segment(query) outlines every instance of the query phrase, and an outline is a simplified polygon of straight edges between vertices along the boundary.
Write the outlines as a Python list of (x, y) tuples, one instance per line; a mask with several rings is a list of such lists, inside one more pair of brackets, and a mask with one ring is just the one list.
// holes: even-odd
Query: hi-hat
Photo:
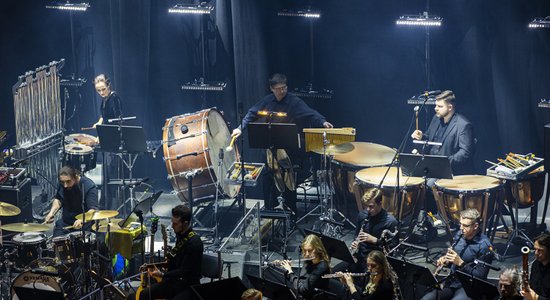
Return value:
[(119, 223), (124, 219), (116, 218), (112, 218), (114, 219), (109, 219), (103, 220), (99, 222), (99, 228), (96, 229), (96, 225), (92, 226), (92, 230), (102, 233), (106, 233), (107, 231), (108, 226), (110, 226), (110, 231), (123, 229), (120, 227)]
[(4, 202), (0, 202), (0, 216), (5, 216), (3, 217), (10, 216), (16, 216), (20, 214), (21, 212), (21, 210), (17, 207), (11, 204)]
[(327, 149), (322, 148), (313, 150), (313, 152), (320, 154), (331, 155), (342, 154), (350, 152), (354, 150), (354, 145), (350, 143), (342, 143), (344, 144), (333, 145), (329, 145), (325, 148)]
[(18, 232), (37, 232), (46, 231), (50, 229), (50, 226), (44, 224), (32, 223), (10, 223), (12, 224), (8, 224), (0, 226), (0, 229), (9, 231)]
[[(110, 218), (117, 216), (119, 212), (115, 210), (97, 210), (99, 211), (87, 212), (85, 215), (85, 220), (88, 221), (100, 220)], [(77, 219), (82, 220), (83, 218), (83, 214), (79, 214), (74, 218)]]

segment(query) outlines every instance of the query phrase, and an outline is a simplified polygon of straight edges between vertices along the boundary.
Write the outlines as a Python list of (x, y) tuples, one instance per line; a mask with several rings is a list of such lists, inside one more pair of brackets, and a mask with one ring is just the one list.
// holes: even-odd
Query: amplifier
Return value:
[[(25, 179), (26, 175), (26, 169), (24, 168), (14, 168), (0, 167), (0, 185), (3, 186), (10, 186), (14, 187), (18, 185), (18, 183)], [(0, 201), (4, 201), (1, 198)]]
[(16, 206), (21, 209), (21, 213), (17, 216), (7, 217), (0, 217), (0, 221), (4, 224), (19, 222), (24, 222), (26, 221), (30, 223), (33, 222), (32, 208), (31, 185), (31, 178), (26, 178), (18, 182), (16, 186), (0, 186), (0, 201), (8, 203)]

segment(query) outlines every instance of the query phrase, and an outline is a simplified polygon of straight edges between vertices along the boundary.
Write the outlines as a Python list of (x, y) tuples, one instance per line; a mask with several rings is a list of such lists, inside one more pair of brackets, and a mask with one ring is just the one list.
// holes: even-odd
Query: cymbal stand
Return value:
[[(506, 244), (506, 248), (501, 256), (505, 258), (511, 244), (514, 243), (514, 240), (523, 240), (528, 247), (533, 247), (534, 243), (525, 233), (522, 229), (519, 229), (519, 209), (518, 200), (514, 199), (508, 202), (514, 202), (508, 205), (510, 213), (512, 224), (512, 229), (510, 235)], [(513, 199), (513, 196), (511, 192), (505, 192), (509, 195), (508, 198)]]
[[(332, 164), (333, 154), (327, 154), (326, 150), (329, 143), (326, 132), (323, 132), (323, 159), (322, 159), (324, 174), (323, 178), (324, 183), (322, 185), (322, 203), (320, 204), (321, 214), (319, 220), (325, 223), (322, 230), (320, 230), (323, 234), (335, 237), (341, 235), (342, 229), (347, 221), (354, 229), (355, 225), (340, 212), (334, 208), (334, 189), (332, 185)], [(335, 213), (336, 214), (343, 218), (342, 222), (338, 222), (334, 218)]]
[[(128, 174), (129, 178), (128, 179), (132, 184), (133, 180), (133, 168), (135, 164), (138, 154), (135, 154), (127, 153), (128, 157), (128, 159), (126, 162), (124, 155), (126, 153), (117, 153), (117, 155), (121, 160), (128, 170)], [(138, 203), (134, 192), (135, 186), (131, 184), (129, 186), (130, 195), (129, 198), (124, 201), (117, 209), (118, 210), (119, 210), (126, 206), (129, 201), (130, 204), (130, 208), (131, 208), (135, 207)], [(126, 178), (122, 178), (122, 184), (124, 187)]]

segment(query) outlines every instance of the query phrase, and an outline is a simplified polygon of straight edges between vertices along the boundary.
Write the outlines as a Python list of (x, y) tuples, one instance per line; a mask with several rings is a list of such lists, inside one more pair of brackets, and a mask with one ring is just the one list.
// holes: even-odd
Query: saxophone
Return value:
[[(402, 300), (403, 298), (400, 288), (399, 284), (398, 277), (392, 266), (388, 263), (389, 270), (390, 272), (389, 276), (392, 283), (393, 287), (394, 300)], [(381, 235), (382, 245), (382, 249), (385, 256), (388, 256), (390, 250), (389, 247), (387, 235), (391, 232), (387, 229), (386, 229), (382, 231)], [(393, 235), (397, 234), (397, 230)]]
[(529, 253), (532, 251), (527, 247), (525, 246), (521, 248), (522, 256), (522, 290), (526, 291), (528, 289), (529, 285), (529, 263), (528, 259)]

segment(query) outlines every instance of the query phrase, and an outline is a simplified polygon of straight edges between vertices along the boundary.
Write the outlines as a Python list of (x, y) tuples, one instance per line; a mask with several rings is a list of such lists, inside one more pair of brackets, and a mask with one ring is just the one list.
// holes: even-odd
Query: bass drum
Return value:
[[(192, 189), (194, 201), (198, 201), (202, 199), (215, 197), (218, 181), (233, 164), (238, 161), (238, 152), (235, 146), (231, 151), (224, 151), (232, 139), (226, 123), (221, 113), (214, 109), (207, 109), (195, 113), (176, 116), (166, 120), (163, 130), (163, 146), (164, 158), (168, 174), (168, 178), (181, 201), (188, 202), (188, 180), (185, 176), (194, 171), (195, 175), (192, 181)], [(220, 191), (230, 197), (236, 197), (240, 186), (225, 184)], [(220, 151), (223, 151), (222, 174), (219, 174)]]
[[(32, 261), (27, 267), (28, 271), (20, 273), (13, 281), (11, 285), (11, 299), (27, 299), (23, 294), (19, 295), (18, 292), (19, 288), (22, 288), (20, 293), (25, 293), (25, 295), (31, 295), (36, 293), (40, 294), (41, 293), (35, 290), (45, 291), (43, 295), (47, 295), (46, 293), (62, 293), (64, 299), (76, 299), (77, 292), (73, 270), (62, 264), (57, 264), (53, 259), (47, 258)], [(30, 289), (29, 290), (25, 292), (26, 289)], [(47, 296), (54, 296), (53, 294)]]

